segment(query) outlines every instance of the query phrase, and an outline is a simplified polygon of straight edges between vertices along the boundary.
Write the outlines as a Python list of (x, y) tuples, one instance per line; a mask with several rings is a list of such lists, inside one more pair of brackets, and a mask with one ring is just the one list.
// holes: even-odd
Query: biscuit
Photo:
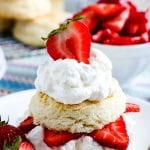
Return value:
[(73, 105), (67, 105), (60, 103), (56, 102), (53, 98), (49, 97), (45, 94), (41, 92), (37, 92), (33, 97), (29, 106), (29, 114), (33, 116), (35, 125), (36, 124), (40, 124), (49, 129), (54, 129), (60, 131), (68, 131), (74, 133), (84, 132), (89, 133), (96, 129), (100, 129), (106, 125), (107, 124), (116, 120), (125, 110), (126, 97), (125, 96), (120, 87), (116, 81), (114, 81), (114, 85), (115, 89), (112, 95), (107, 98), (96, 101), (95, 102), (87, 100), (79, 104)]
[(51, 4), (49, 0), (18, 0), (0, 0), (0, 16), (1, 18), (12, 19), (20, 20), (33, 19), (37, 17), (43, 16), (49, 13), (51, 9)]
[(64, 20), (66, 15), (67, 17), (67, 13), (55, 14), (52, 11), (52, 13), (47, 16), (46, 16), (42, 18), (38, 18), (34, 20), (19, 21), (17, 22), (16, 23), (13, 30), (13, 34), (15, 38), (24, 43), (28, 45), (34, 46), (37, 47), (44, 47), (45, 45), (45, 41), (42, 40), (41, 37), (47, 37), (48, 34), (54, 29), (58, 27), (60, 22), (61, 22), (64, 17)]
[(59, 12), (64, 10), (64, 6), (65, 0), (50, 0), (51, 4), (52, 5), (51, 10), (55, 12), (59, 10)]
[(12, 25), (13, 25), (13, 22), (11, 20), (1, 19), (0, 20), (0, 33), (5, 32), (10, 30)]

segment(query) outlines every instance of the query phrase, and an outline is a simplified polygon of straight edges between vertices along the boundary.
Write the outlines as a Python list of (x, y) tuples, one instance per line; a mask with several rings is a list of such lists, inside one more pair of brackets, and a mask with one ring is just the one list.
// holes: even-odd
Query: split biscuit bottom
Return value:
[(126, 97), (120, 87), (117, 81), (113, 81), (114, 83), (115, 90), (112, 95), (106, 98), (99, 101), (91, 101), (87, 100), (79, 104), (71, 105), (67, 105), (60, 103), (57, 102), (52, 98), (45, 94), (41, 92), (37, 92), (33, 97), (29, 106), (29, 113), (34, 119), (34, 123), (38, 125), (41, 125), (49, 129), (54, 129), (60, 131), (68, 131), (73, 133), (77, 133), (84, 132), (89, 133), (96, 129), (100, 129), (104, 127), (107, 124), (114, 121), (120, 117), (123, 113), (125, 111), (126, 103)]

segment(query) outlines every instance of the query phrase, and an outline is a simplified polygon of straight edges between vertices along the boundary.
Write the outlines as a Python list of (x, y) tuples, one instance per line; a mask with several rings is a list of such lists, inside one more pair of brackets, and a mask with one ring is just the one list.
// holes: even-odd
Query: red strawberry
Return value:
[(62, 131), (63, 132), (54, 131), (46, 129), (45, 128), (44, 135), (44, 142), (50, 147), (63, 145), (64, 144), (71, 140), (76, 139), (82, 136), (80, 135), (82, 134), (77, 133), (73, 134), (68, 132)]
[(99, 42), (103, 43), (104, 40), (112, 38), (115, 38), (119, 36), (119, 34), (109, 29), (103, 29), (105, 30), (101, 30), (97, 32), (97, 33), (92, 36), (92, 41), (95, 42)]
[(91, 37), (88, 27), (84, 24), (82, 22), (78, 21), (69, 20), (67, 23), (61, 24), (59, 29), (52, 31), (48, 38), (47, 43), (47, 50), (50, 56), (55, 60), (59, 59), (63, 59), (67, 58), (76, 59), (80, 62), (83, 62), (87, 64), (89, 63), (90, 51)]
[(22, 142), (19, 147), (19, 150), (35, 150), (33, 146), (28, 142)]
[(87, 25), (91, 33), (96, 27), (98, 22), (98, 17), (94, 12), (93, 10), (89, 10), (88, 7), (84, 9), (80, 12), (74, 15), (74, 17), (81, 16), (85, 17), (80, 21)]
[(126, 106), (126, 111), (125, 109), (126, 114), (128, 112), (140, 112), (140, 108), (139, 105), (130, 103), (127, 103)]
[(122, 150), (127, 148), (129, 143), (129, 138), (126, 130), (126, 126), (124, 121), (122, 117), (119, 118), (119, 119), (114, 122), (109, 124), (110, 125), (106, 125), (103, 129), (93, 131), (90, 135), (92, 136), (95, 141), (96, 141), (101, 145), (115, 149)]
[(18, 127), (24, 134), (27, 133), (35, 127), (37, 126), (33, 124), (33, 117), (30, 116), (28, 117), (22, 122), (20, 124)]
[(99, 16), (99, 20), (105, 20), (115, 16), (122, 12), (124, 9), (125, 11), (125, 7), (120, 4), (109, 4), (102, 3), (98, 4), (94, 4), (89, 6), (88, 7), (87, 9), (92, 11)]
[(147, 28), (149, 32), (150, 30), (150, 6), (146, 11), (146, 19), (148, 20), (147, 24)]
[(145, 33), (140, 36), (131, 37), (127, 36), (121, 36), (114, 38), (108, 39), (103, 41), (104, 44), (115, 45), (132, 45), (137, 44), (144, 43), (148, 42), (149, 38), (148, 40), (148, 33)]
[(121, 0), (99, 0), (98, 3), (120, 3)]
[(103, 26), (106, 28), (108, 28), (116, 32), (119, 32), (123, 29), (126, 22), (129, 17), (129, 11), (130, 13), (129, 9), (125, 9), (124, 11), (119, 14), (119, 15), (114, 18), (110, 19), (107, 21), (103, 23)]
[(146, 17), (145, 12), (131, 12), (130, 16), (126, 23), (124, 30), (124, 32), (128, 35), (134, 36), (139, 35), (140, 35), (145, 32), (147, 32), (148, 28), (147, 30), (147, 23), (148, 21)]
[(4, 144), (5, 141), (8, 145), (12, 145), (16, 138), (19, 136), (23, 139), (25, 139), (25, 137), (23, 133), (22, 134), (21, 130), (11, 125), (6, 124), (2, 126), (1, 125), (0, 132), (0, 148), (1, 150)]

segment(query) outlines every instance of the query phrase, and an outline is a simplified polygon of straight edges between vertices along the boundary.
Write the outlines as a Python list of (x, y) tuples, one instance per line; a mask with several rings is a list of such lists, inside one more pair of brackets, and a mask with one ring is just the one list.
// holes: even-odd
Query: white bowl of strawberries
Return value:
[(139, 74), (140, 74), (148, 69), (150, 74), (150, 65), (149, 61), (150, 55), (150, 5), (147, 10), (143, 11), (138, 10), (134, 4), (130, 1), (112, 0), (101, 0), (95, 4), (90, 5), (85, 8), (78, 13), (73, 16), (84, 16), (83, 22), (88, 26), (92, 36), (93, 46), (94, 47), (102, 51), (111, 59), (113, 66), (113, 74), (119, 81), (122, 85), (127, 84), (135, 78)]

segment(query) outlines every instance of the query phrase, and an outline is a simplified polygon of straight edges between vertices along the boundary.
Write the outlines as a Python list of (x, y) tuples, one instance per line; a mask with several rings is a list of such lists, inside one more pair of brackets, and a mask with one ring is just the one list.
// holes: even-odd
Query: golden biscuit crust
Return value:
[(48, 128), (49, 129), (54, 129), (60, 131), (68, 131), (73, 133), (84, 132), (89, 133), (96, 129), (100, 129), (106, 125), (107, 124), (116, 120), (125, 110), (126, 97), (119, 86), (117, 82), (114, 82), (116, 89), (113, 94), (109, 97), (105, 99), (103, 99), (99, 101), (91, 101), (87, 100), (79, 104), (71, 105), (65, 105), (61, 103), (56, 102), (53, 98), (49, 97), (45, 94), (41, 92), (37, 92), (33, 98), (32, 99), (29, 107), (29, 111), (33, 117), (34, 119), (34, 123), (37, 124), (43, 125), (43, 126)]

